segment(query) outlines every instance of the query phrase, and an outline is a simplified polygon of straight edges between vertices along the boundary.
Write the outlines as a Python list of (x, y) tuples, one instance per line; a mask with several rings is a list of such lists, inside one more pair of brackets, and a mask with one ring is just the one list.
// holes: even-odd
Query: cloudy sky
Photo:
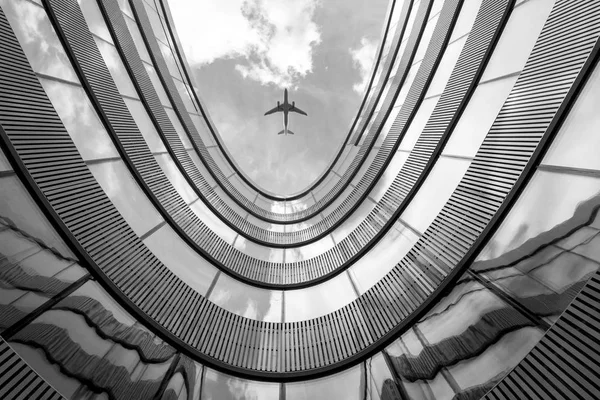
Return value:
[[(297, 192), (311, 183), (331, 161), (346, 135), (362, 99), (365, 80), (370, 71), (380, 36), (388, 0), (169, 0), (178, 33), (202, 96), (214, 122), (238, 165), (261, 187), (280, 194)], [(280, 113), (265, 117), (264, 113), (282, 100), (284, 86), (289, 88), (291, 101), (308, 113), (308, 117), (291, 113), (290, 127), (296, 136), (276, 136), (282, 128), (282, 117)]]

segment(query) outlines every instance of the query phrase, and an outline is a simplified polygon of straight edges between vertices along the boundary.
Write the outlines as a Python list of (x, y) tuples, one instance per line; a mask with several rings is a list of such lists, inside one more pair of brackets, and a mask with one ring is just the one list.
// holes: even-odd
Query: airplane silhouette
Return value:
[(284, 129), (277, 134), (279, 135), (283, 134), (287, 135), (288, 133), (292, 135), (295, 133), (288, 129), (288, 115), (289, 111), (298, 113), (307, 116), (307, 113), (303, 111), (296, 107), (294, 102), (290, 105), (288, 102), (288, 93), (287, 89), (284, 89), (284, 101), (282, 105), (278, 100), (276, 107), (266, 112), (264, 115), (269, 115), (278, 112), (283, 112), (283, 119)]

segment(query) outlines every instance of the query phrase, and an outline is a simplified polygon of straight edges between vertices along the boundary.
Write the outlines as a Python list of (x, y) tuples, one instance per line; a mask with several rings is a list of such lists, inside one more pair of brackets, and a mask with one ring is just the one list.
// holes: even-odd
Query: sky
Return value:
[[(298, 192), (312, 183), (330, 163), (339, 149), (358, 110), (379, 41), (389, 0), (169, 0), (176, 28), (205, 106), (235, 162), (261, 188), (282, 195)], [(290, 129), (297, 134), (293, 136), (276, 135), (282, 128), (282, 113), (264, 117), (264, 113), (283, 100), (283, 90), (286, 86), (289, 90), (289, 100), (308, 113), (308, 117), (290, 113)]]

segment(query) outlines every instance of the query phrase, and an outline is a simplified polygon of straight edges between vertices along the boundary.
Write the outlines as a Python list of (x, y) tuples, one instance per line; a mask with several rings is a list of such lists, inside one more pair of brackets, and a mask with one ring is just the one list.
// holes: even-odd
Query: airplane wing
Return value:
[(283, 111), (280, 106), (277, 106), (272, 109), (268, 111), (264, 114), (265, 116), (268, 115), (278, 112)]
[(294, 106), (289, 110), (293, 112), (294, 112), (307, 116), (307, 113), (301, 110), (295, 106)]

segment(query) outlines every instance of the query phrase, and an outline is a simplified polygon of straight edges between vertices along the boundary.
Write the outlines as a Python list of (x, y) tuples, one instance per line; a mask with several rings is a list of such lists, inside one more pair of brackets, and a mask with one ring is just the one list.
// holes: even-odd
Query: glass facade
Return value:
[[(322, 181), (293, 197), (269, 194), (246, 182), (238, 166), (227, 159), (218, 131), (208, 115), (183, 56), (166, 0), (0, 0), (0, 398), (55, 398), (51, 393), (74, 399), (463, 399), (506, 398), (599, 398), (597, 359), (600, 247), (600, 167), (596, 158), (600, 73), (596, 46), (600, 36), (600, 7), (593, 3), (562, 0), (464, 0), (453, 15), (456, 0), (396, 1), (388, 15), (390, 26), (365, 104), (337, 161), (324, 171)], [(157, 92), (151, 103), (140, 84)], [(351, 139), (365, 126), (358, 147)], [(488, 64), (478, 72), (470, 60)], [(442, 30), (456, 16), (454, 29)], [(405, 74), (402, 86), (392, 84)]]

